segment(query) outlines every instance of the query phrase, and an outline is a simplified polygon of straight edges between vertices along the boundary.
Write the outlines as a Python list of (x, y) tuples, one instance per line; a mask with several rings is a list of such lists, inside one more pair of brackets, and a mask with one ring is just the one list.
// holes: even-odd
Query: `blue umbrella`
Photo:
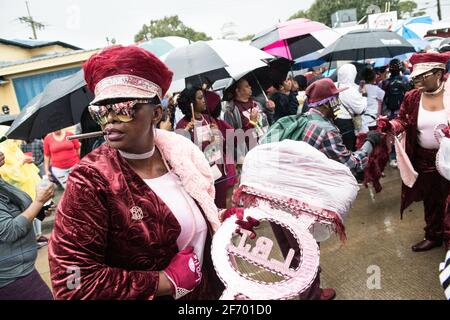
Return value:
[(422, 39), (427, 32), (430, 27), (431, 27), (432, 21), (431, 17), (427, 16), (422, 16), (418, 17), (414, 17), (407, 20), (399, 27), (394, 30), (394, 31), (405, 39)]
[(320, 53), (321, 55), (322, 50), (321, 50), (314, 52), (294, 60), (294, 64), (292, 68), (294, 70), (300, 70), (310, 68), (324, 64), (326, 61), (322, 59), (319, 59)]

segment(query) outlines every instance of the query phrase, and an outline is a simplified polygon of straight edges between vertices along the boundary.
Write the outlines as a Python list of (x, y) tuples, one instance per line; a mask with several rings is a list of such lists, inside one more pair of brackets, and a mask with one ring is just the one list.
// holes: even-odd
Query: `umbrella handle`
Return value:
[(195, 115), (194, 106), (192, 102), (190, 105), (191, 107), (192, 117), (192, 121), (193, 123), (195, 119)]
[(258, 85), (262, 92), (266, 102), (269, 101), (269, 100), (265, 92), (260, 83), (258, 79), (252, 70), (252, 74), (256, 81)]
[(66, 139), (66, 140), (70, 141), (71, 140), (78, 139), (78, 140), (87, 138), (91, 138), (105, 135), (106, 133), (102, 131), (98, 131), (96, 132), (92, 132), (83, 134), (67, 136)]

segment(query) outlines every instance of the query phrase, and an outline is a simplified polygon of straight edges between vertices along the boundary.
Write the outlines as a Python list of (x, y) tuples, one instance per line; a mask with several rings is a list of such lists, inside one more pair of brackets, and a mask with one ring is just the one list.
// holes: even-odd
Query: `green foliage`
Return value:
[(211, 40), (211, 38), (202, 32), (198, 32), (191, 28), (186, 26), (179, 18), (177, 14), (173, 16), (165, 17), (162, 19), (155, 20), (151, 20), (149, 24), (144, 24), (141, 29), (134, 37), (135, 43), (144, 40), (149, 40), (152, 38), (170, 36), (178, 36), (186, 38), (192, 41), (207, 40)]
[(249, 34), (243, 37), (239, 38), (239, 41), (246, 41), (250, 40), (254, 38), (255, 34)]
[(299, 18), (309, 18), (308, 11), (309, 10), (301, 10), (297, 12), (288, 18), (288, 20), (291, 20)]
[[(336, 11), (355, 8), (357, 11), (357, 19), (359, 20), (363, 18), (366, 14), (367, 7), (372, 4), (379, 6), (382, 12), (384, 12), (386, 0), (336, 0), (332, 1), (328, 0), (316, 0), (308, 10), (301, 10), (292, 15), (289, 19), (290, 20), (298, 18), (306, 18), (323, 23), (331, 27), (331, 15)], [(425, 14), (423, 11), (415, 12), (417, 8), (416, 2), (408, 0), (403, 1), (397, 0), (392, 0), (390, 8), (391, 11), (397, 11), (400, 19), (408, 14), (412, 16), (417, 16)]]

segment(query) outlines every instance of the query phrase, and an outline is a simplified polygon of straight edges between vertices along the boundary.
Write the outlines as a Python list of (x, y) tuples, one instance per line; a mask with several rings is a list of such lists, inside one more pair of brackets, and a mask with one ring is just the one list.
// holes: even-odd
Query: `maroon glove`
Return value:
[(386, 117), (379, 117), (377, 120), (377, 131), (383, 133), (392, 133), (393, 131), (393, 127), (388, 118)]
[(254, 218), (249, 216), (247, 217), (247, 221), (244, 220), (244, 208), (239, 208), (233, 207), (229, 209), (228, 209), (224, 212), (222, 217), (222, 221), (226, 221), (225, 220), (233, 215), (236, 215), (237, 219), (236, 223), (238, 226), (237, 230), (236, 228), (236, 233), (241, 234), (240, 229), (244, 229), (250, 232), (250, 236), (248, 236), (252, 239), (256, 237), (256, 233), (253, 229), (254, 227), (259, 225), (260, 221)]
[(193, 247), (189, 246), (176, 254), (172, 259), (168, 267), (163, 271), (173, 286), (173, 296), (176, 300), (194, 290), (201, 281), (202, 275), (200, 264), (196, 255), (193, 251)]

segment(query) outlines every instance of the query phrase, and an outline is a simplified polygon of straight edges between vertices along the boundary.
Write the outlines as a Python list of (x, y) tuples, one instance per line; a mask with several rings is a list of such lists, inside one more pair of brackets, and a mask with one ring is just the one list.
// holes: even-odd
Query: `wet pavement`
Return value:
[[(422, 240), (424, 223), (422, 203), (415, 203), (405, 211), (404, 218), (400, 220), (399, 208), (400, 204), (400, 178), (397, 169), (386, 168), (386, 177), (382, 179), (383, 190), (378, 194), (372, 196), (369, 190), (362, 187), (345, 223), (346, 225), (347, 240), (343, 245), (335, 236), (321, 244), (322, 287), (333, 287), (337, 293), (336, 299), (344, 300), (355, 299), (390, 299), (394, 300), (402, 299), (445, 300), (444, 295), (438, 279), (438, 264), (444, 260), (445, 252), (443, 248), (436, 248), (430, 251), (417, 253), (411, 251), (411, 245)], [(48, 285), (50, 285), (50, 277), (47, 257), (48, 251), (47, 247), (43, 247), (39, 251), (36, 267)], [(48, 219), (43, 226), (44, 232), (50, 233), (53, 219)]]

